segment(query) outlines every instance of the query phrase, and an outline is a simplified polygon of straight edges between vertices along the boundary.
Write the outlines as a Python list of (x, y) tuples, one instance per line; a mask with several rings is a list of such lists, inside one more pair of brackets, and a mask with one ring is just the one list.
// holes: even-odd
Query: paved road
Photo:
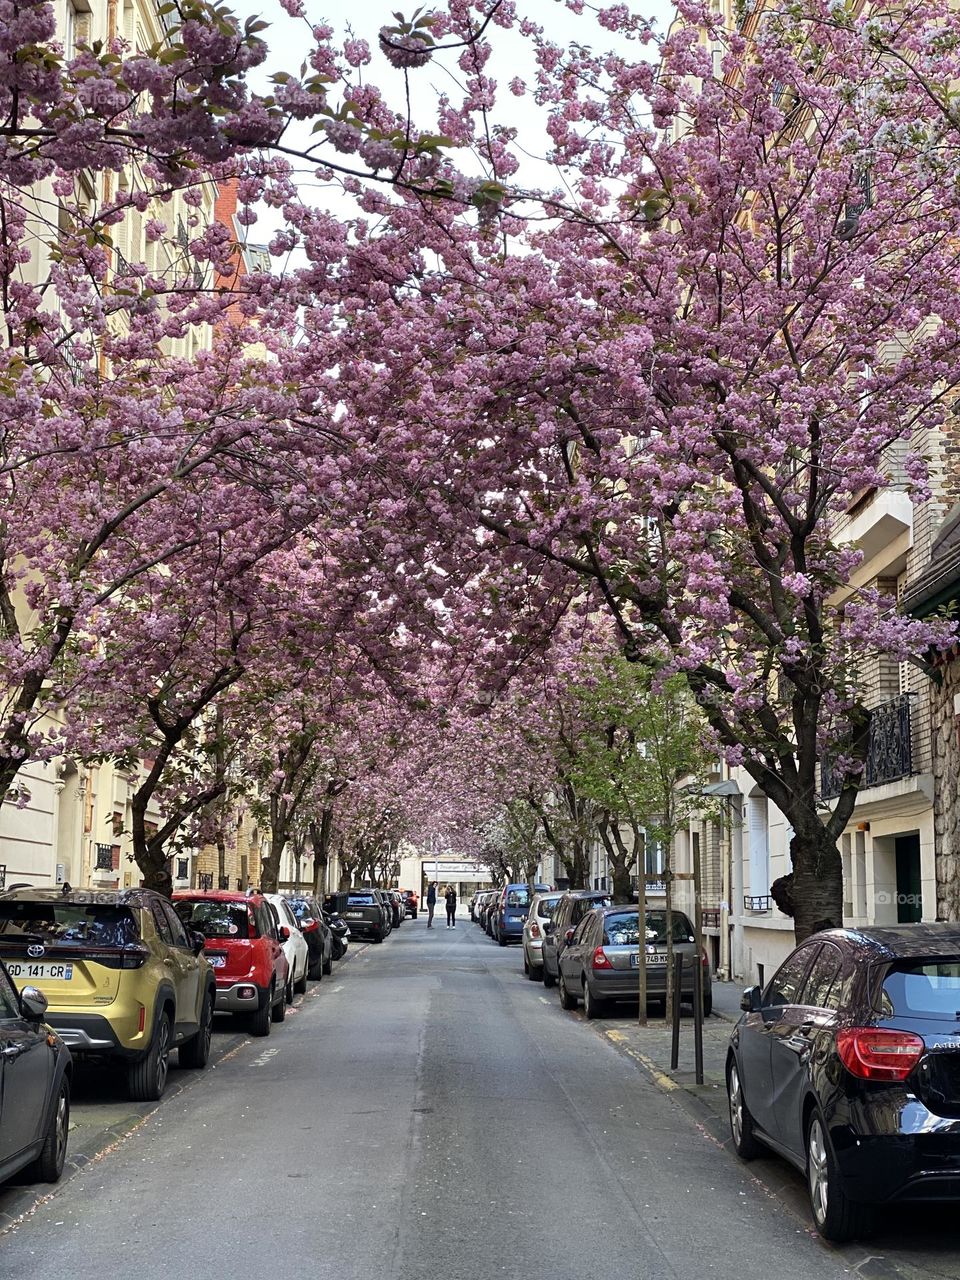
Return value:
[(428, 931), (422, 918), (356, 956), (334, 979), (323, 982), (267, 1041), (250, 1041), (153, 1114), (119, 1148), (78, 1174), (18, 1228), (0, 1239), (0, 1272), (5, 1275), (62, 1274), (81, 1280), (113, 1276), (124, 1258), (146, 1280), (264, 1275), (345, 1280), (487, 1280), (492, 1277), (563, 1280), (600, 1275), (625, 1280), (685, 1280), (706, 1276), (788, 1280), (829, 1280), (851, 1274), (850, 1260), (826, 1248), (614, 1047), (520, 975), (517, 949), (499, 950), (468, 923)]

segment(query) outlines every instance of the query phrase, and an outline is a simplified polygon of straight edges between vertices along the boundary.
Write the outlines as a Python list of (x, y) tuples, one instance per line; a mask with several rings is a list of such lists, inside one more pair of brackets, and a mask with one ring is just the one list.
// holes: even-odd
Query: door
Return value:
[(55, 1061), (54, 1053), (48, 1045), (46, 1027), (21, 1018), (17, 994), (5, 973), (0, 969), (0, 1165), (15, 1156), (39, 1139)]
[(895, 838), (896, 877), (897, 891), (897, 915), (898, 923), (920, 923), (922, 916), (922, 898), (919, 832)]
[(584, 952), (593, 918), (585, 917), (577, 927), (570, 943), (564, 947), (559, 958), (559, 965), (567, 991), (573, 996), (582, 992), (582, 975), (585, 967), (584, 960)]
[(794, 1003), (811, 961), (821, 944), (816, 941), (800, 947), (788, 957), (769, 984), (761, 999), (761, 1008), (748, 1014), (741, 1025), (739, 1044), (741, 1068), (741, 1085), (747, 1106), (754, 1119), (772, 1137), (778, 1137), (778, 1128), (774, 1114), (771, 1045), (787, 1009)]
[(835, 1024), (840, 1001), (842, 953), (833, 943), (824, 943), (813, 962), (802, 988), (796, 993), (795, 1003), (785, 1008), (781, 1019), (773, 1025), (771, 1035), (772, 1110), (777, 1129), (769, 1131), (794, 1153), (802, 1154), (805, 1146), (802, 1124), (803, 1102), (806, 1094), (812, 1056), (819, 1034)]
[(199, 965), (190, 947), (186, 930), (170, 904), (159, 897), (150, 901), (151, 912), (164, 950), (163, 961), (164, 967), (175, 989), (176, 1007), (174, 1034), (175, 1042), (193, 1034), (198, 1022)]

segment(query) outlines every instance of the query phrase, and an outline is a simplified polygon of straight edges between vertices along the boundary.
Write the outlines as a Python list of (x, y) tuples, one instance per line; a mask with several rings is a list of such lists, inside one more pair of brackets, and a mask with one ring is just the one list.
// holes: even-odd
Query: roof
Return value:
[(942, 525), (933, 544), (930, 560), (917, 578), (907, 584), (901, 606), (904, 612), (921, 617), (927, 616), (943, 605), (960, 599), (960, 502), (949, 512)]
[(829, 930), (818, 936), (828, 939), (834, 937), (875, 949), (885, 959), (909, 958), (952, 953), (960, 953), (960, 922), (932, 922), (927, 923), (895, 925), (865, 928)]
[(45, 902), (68, 903), (72, 905), (86, 905), (126, 903), (136, 903), (143, 894), (158, 896), (155, 891), (139, 887), (118, 889), (71, 889), (66, 893), (60, 888), (23, 886), (0, 892), (0, 899)]
[(247, 901), (252, 897), (260, 897), (260, 894), (248, 894), (242, 891), (189, 889), (175, 891), (173, 897), (177, 900), (192, 900), (215, 901), (230, 903)]

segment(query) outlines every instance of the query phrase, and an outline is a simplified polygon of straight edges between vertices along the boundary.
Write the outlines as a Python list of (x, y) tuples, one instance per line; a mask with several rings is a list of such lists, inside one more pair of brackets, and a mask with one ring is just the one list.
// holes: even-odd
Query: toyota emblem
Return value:
[(32, 958), (41, 958), (45, 953), (45, 946), (38, 944), (32, 944), (27, 947), (27, 955)]

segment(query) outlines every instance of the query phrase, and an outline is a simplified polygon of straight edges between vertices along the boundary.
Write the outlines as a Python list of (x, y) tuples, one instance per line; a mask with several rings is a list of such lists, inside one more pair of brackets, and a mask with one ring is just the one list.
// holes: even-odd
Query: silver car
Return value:
[(529, 908), (522, 932), (523, 971), (531, 981), (541, 981), (543, 972), (541, 956), (545, 925), (552, 917), (557, 904), (563, 894), (561, 890), (554, 892), (539, 892), (535, 894)]
[[(639, 953), (638, 907), (621, 905), (594, 909), (577, 925), (560, 956), (559, 994), (562, 1007), (573, 1010), (582, 999), (587, 1019), (603, 1016), (612, 1001), (638, 1001)], [(684, 913), (673, 911), (672, 926), (674, 952), (685, 957), (681, 985), (681, 999), (693, 1000), (695, 965), (700, 964), (703, 977), (703, 1007), (705, 1017), (712, 1012), (711, 975), (705, 952), (697, 957), (693, 928)], [(648, 999), (664, 1007), (666, 994), (666, 911), (660, 908), (646, 910), (645, 943)]]

